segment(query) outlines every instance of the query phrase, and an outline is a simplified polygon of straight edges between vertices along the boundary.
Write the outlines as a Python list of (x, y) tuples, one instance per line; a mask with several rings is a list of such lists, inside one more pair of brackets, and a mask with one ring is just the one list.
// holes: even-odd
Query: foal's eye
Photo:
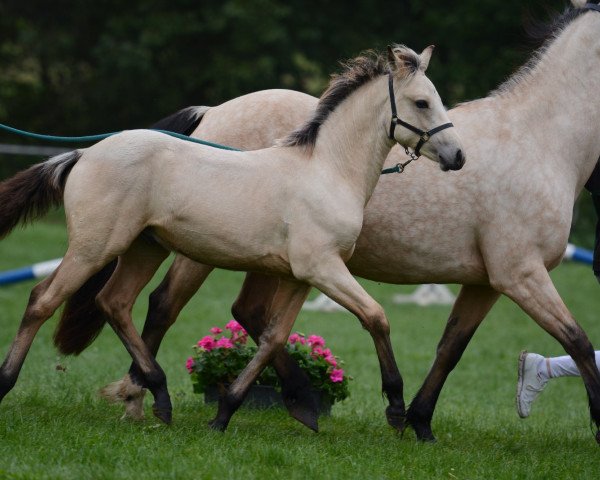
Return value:
[(429, 108), (428, 102), (424, 100), (416, 100), (415, 103), (416, 107), (420, 109), (425, 109)]

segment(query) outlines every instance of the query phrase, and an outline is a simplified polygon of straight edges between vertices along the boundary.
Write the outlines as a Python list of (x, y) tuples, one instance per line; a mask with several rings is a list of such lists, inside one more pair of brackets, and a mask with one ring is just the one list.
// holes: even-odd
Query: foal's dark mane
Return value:
[(504, 82), (489, 94), (492, 96), (499, 96), (509, 93), (525, 79), (526, 79), (538, 64), (554, 41), (558, 38), (565, 28), (581, 15), (589, 11), (581, 8), (568, 7), (560, 14), (556, 15), (548, 22), (543, 23), (539, 22), (531, 22), (527, 29), (528, 35), (541, 46), (535, 51), (527, 62), (523, 65)]
[[(306, 122), (303, 126), (289, 134), (286, 138), (281, 141), (280, 145), (285, 147), (300, 146), (312, 148), (315, 144), (320, 127), (328, 117), (331, 112), (354, 91), (375, 77), (386, 74), (390, 68), (386, 55), (377, 53), (373, 51), (367, 51), (361, 55), (342, 64), (344, 70), (338, 74), (333, 74), (328, 87), (320, 98), (316, 110), (311, 119)], [(420, 58), (413, 50), (401, 45), (396, 45), (393, 50), (401, 55), (406, 67), (412, 72), (416, 72), (420, 66)]]

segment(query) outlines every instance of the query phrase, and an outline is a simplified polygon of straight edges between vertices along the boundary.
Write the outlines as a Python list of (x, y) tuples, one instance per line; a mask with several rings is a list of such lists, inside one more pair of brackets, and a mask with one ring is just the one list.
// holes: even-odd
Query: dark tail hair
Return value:
[(204, 115), (211, 107), (203, 106), (192, 106), (179, 110), (179, 111), (152, 124), (149, 128), (164, 130), (190, 136), (200, 123)]
[[(106, 318), (96, 305), (95, 299), (104, 286), (109, 280), (117, 265), (117, 260), (114, 260), (85, 282), (83, 286), (67, 300), (60, 319), (53, 336), (55, 345), (61, 353), (66, 355), (79, 354), (89, 346), (99, 334), (106, 322)], [(153, 124), (150, 128), (165, 130), (186, 135), (190, 135), (195, 130), (210, 107), (198, 106), (183, 109)]]
[(9, 234), (18, 224), (30, 222), (46, 214), (51, 207), (56, 207), (62, 205), (64, 188), (69, 172), (82, 155), (84, 151), (76, 150), (55, 156), (42, 163), (37, 164), (0, 183), (0, 239)]
[(53, 334), (53, 341), (59, 352), (65, 355), (78, 355), (93, 342), (103, 329), (106, 319), (102, 311), (96, 306), (95, 299), (98, 294), (111, 277), (116, 267), (118, 261), (115, 259), (91, 277), (68, 299), (62, 312), (60, 320)]

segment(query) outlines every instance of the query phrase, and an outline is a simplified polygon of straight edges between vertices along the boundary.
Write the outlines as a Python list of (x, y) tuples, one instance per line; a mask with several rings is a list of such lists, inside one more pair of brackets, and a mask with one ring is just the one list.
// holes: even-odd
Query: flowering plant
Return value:
[[(258, 350), (256, 346), (248, 343), (248, 334), (238, 322), (231, 320), (224, 328), (214, 327), (210, 329), (211, 334), (200, 339), (194, 347), (194, 354), (186, 360), (186, 367), (191, 376), (195, 393), (204, 393), (209, 386), (232, 383), (246, 366)], [(340, 366), (341, 362), (326, 346), (323, 338), (316, 335), (306, 336), (300, 333), (293, 333), (284, 348), (296, 361), (308, 376), (314, 389), (320, 390), (334, 402), (344, 400), (348, 395), (348, 377)], [(256, 384), (273, 386), (278, 389), (280, 388), (274, 368), (268, 365), (257, 380)]]

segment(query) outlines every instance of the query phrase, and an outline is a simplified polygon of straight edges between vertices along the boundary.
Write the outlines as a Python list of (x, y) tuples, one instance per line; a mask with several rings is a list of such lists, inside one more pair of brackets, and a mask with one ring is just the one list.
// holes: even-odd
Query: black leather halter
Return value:
[(600, 6), (599, 4), (591, 3), (587, 3), (581, 8), (588, 10), (594, 10), (600, 12)]
[(410, 156), (410, 160), (404, 163), (399, 163), (394, 167), (382, 170), (382, 174), (393, 173), (402, 173), (406, 165), (420, 157), (420, 151), (424, 144), (435, 134), (447, 128), (454, 127), (451, 122), (438, 126), (428, 131), (424, 131), (404, 121), (398, 117), (394, 91), (393, 86), (393, 74), (389, 71), (388, 76), (389, 95), (391, 106), (391, 113), (392, 113), (388, 138), (395, 140), (394, 134), (396, 126), (399, 125), (408, 129), (420, 136), (419, 140), (413, 152), (410, 152), (409, 148), (405, 147), (406, 154)]

